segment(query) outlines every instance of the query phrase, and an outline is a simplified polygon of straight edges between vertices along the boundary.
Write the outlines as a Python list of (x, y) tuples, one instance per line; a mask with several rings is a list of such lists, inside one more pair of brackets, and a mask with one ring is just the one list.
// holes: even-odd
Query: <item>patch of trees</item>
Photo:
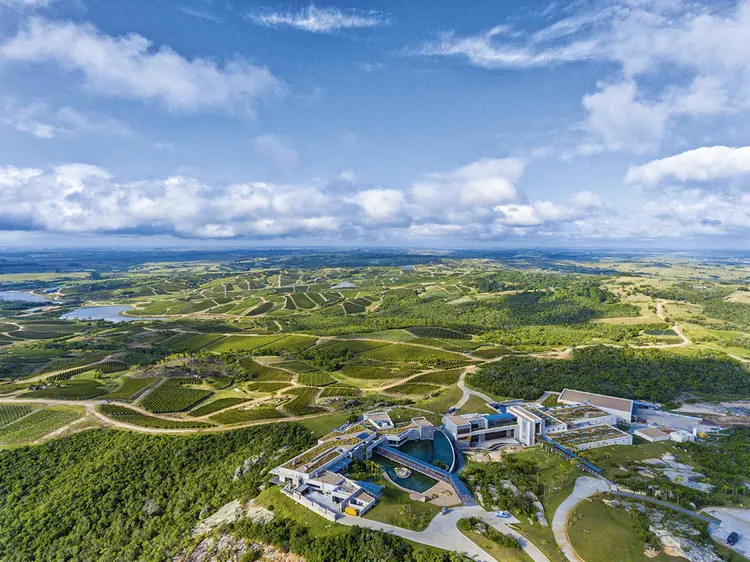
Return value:
[(458, 553), (430, 550), (415, 550), (405, 539), (382, 532), (358, 527), (353, 527), (344, 533), (325, 537), (314, 536), (309, 533), (307, 528), (290, 519), (277, 518), (267, 524), (254, 524), (245, 519), (226, 528), (234, 535), (253, 541), (259, 541), (276, 546), (285, 551), (291, 551), (304, 557), (307, 562), (358, 562), (367, 561), (390, 562), (469, 562), (468, 558)]
[(735, 302), (729, 302), (721, 300), (707, 301), (703, 305), (704, 313), (709, 317), (727, 321), (745, 327), (750, 327), (750, 304)]
[(661, 288), (649, 286), (639, 286), (638, 291), (650, 297), (670, 300), (690, 302), (699, 304), (709, 300), (722, 299), (733, 292), (732, 288), (715, 284), (708, 284), (704, 282), (681, 282), (670, 286)]
[(477, 517), (471, 517), (459, 520), (457, 525), (460, 530), (464, 532), (472, 531), (482, 534), (488, 539), (503, 547), (521, 550), (520, 544), (516, 538), (502, 533), (489, 525)]
[(684, 356), (653, 349), (623, 349), (598, 346), (575, 350), (569, 360), (549, 359), (525, 356), (511, 356), (497, 362), (481, 366), (468, 380), (473, 386), (496, 395), (536, 400), (545, 390), (559, 391), (570, 388), (634, 399), (639, 399), (664, 403), (677, 400), (682, 394), (719, 395), (725, 398), (750, 396), (750, 373), (742, 363), (717, 354), (705, 352), (691, 356)]
[(520, 512), (533, 517), (537, 510), (534, 504), (541, 491), (537, 477), (538, 465), (529, 459), (521, 459), (512, 455), (506, 455), (501, 462), (495, 463), (473, 464), (461, 472), (461, 479), (465, 481), (471, 489), (479, 491), (486, 509), (492, 509), (496, 507), (513, 512)]
[[(43, 445), (0, 452), (0, 560), (14, 561), (101, 560), (161, 561), (171, 559), (189, 539), (190, 531), (198, 521), (202, 509), (212, 512), (234, 498), (247, 499), (255, 496), (270, 467), (312, 444), (310, 433), (295, 424), (276, 424), (217, 434), (193, 436), (157, 436), (110, 430), (91, 430)], [(264, 460), (244, 470), (241, 478), (234, 479), (235, 469), (248, 459), (264, 454)], [(289, 447), (283, 458), (274, 456), (281, 447)]]

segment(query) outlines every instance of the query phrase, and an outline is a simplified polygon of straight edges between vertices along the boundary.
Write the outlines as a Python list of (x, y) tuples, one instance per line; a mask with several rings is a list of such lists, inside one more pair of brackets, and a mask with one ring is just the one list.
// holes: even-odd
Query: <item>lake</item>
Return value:
[(1, 301), (45, 303), (51, 302), (45, 297), (32, 294), (27, 292), (19, 291), (0, 291), (0, 299)]
[(103, 320), (111, 322), (121, 322), (139, 320), (162, 320), (162, 319), (132, 316), (122, 316), (121, 313), (131, 309), (127, 306), (98, 306), (96, 307), (86, 307), (77, 309), (61, 316), (62, 319), (81, 320)]

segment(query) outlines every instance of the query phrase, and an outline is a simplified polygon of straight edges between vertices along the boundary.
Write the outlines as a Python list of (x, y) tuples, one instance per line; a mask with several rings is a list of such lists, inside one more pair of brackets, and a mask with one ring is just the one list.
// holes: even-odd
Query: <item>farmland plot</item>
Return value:
[(162, 384), (148, 393), (139, 403), (145, 409), (154, 413), (165, 413), (185, 411), (193, 405), (211, 395), (211, 391), (207, 390), (192, 388), (183, 384), (179, 379), (168, 379)]
[(239, 404), (249, 401), (249, 398), (231, 397), (224, 398), (221, 398), (205, 404), (189, 412), (190, 417), (202, 417)]
[(141, 392), (148, 386), (157, 380), (157, 377), (137, 378), (132, 378), (128, 377), (123, 379), (123, 383), (121, 387), (107, 396), (108, 399), (112, 399), (131, 400)]
[(210, 420), (224, 425), (228, 425), (251, 422), (252, 421), (276, 419), (285, 417), (275, 407), (258, 407), (246, 409), (240, 408), (231, 409), (212, 416)]
[(120, 422), (143, 427), (166, 429), (174, 429), (181, 428), (188, 429), (212, 427), (212, 424), (199, 421), (194, 421), (168, 420), (146, 415), (126, 407), (110, 404), (100, 406), (101, 412), (108, 417)]

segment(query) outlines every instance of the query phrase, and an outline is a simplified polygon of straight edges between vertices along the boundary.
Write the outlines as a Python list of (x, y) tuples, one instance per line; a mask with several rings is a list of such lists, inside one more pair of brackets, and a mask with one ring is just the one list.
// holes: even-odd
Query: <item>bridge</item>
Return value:
[(390, 460), (398, 463), (410, 469), (423, 474), (433, 479), (445, 482), (452, 485), (464, 506), (475, 506), (477, 505), (470, 491), (457, 475), (446, 471), (426, 462), (387, 446), (382, 445), (377, 449), (377, 453)]

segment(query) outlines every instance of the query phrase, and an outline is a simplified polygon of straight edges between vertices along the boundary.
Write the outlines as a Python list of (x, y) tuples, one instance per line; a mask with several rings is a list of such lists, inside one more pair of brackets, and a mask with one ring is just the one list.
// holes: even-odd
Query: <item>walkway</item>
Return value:
[(582, 476), (576, 480), (573, 492), (559, 506), (555, 512), (552, 523), (552, 529), (555, 540), (565, 556), (571, 562), (585, 562), (577, 554), (571, 544), (567, 532), (567, 524), (570, 513), (575, 507), (579, 503), (587, 498), (599, 493), (609, 491), (611, 487), (601, 479), (586, 476)]
[[(734, 550), (747, 558), (750, 558), (750, 510), (734, 508), (712, 507), (702, 510), (705, 512), (716, 517), (721, 521), (721, 525), (713, 525), (709, 526), (709, 532), (713, 539), (722, 544)], [(726, 543), (726, 539), (731, 532), (737, 532), (741, 537), (738, 543), (734, 547), (730, 547)]]
[(344, 516), (336, 521), (348, 526), (357, 526), (375, 530), (379, 530), (419, 543), (461, 553), (478, 562), (496, 562), (494, 558), (461, 533), (455, 526), (460, 518), (478, 517), (504, 534), (515, 537), (523, 549), (535, 562), (549, 562), (548, 558), (536, 547), (521, 535), (507, 527), (508, 523), (518, 523), (516, 519), (498, 519), (493, 513), (489, 512), (478, 506), (453, 508), (448, 513), (436, 515), (424, 531), (414, 531), (359, 517)]
[(452, 485), (464, 506), (475, 506), (477, 505), (471, 493), (464, 483), (460, 480), (459, 476), (448, 472), (422, 460), (387, 446), (381, 445), (376, 450), (377, 453), (386, 458), (402, 465), (410, 469), (421, 473), (429, 477)]

